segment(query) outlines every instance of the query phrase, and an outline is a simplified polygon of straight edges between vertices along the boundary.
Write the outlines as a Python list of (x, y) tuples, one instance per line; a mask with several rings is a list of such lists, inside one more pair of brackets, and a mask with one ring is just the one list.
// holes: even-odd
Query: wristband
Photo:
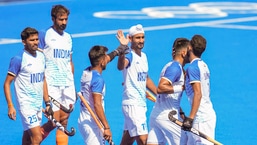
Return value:
[(8, 104), (8, 108), (13, 107), (13, 105), (14, 104), (10, 103)]
[(114, 51), (110, 52), (112, 53), (107, 54), (110, 58), (110, 63), (114, 58), (116, 55), (117, 57), (118, 52)]
[(185, 115), (185, 113), (183, 112), (178, 113), (181, 115)]
[(104, 130), (107, 130), (111, 128), (109, 128), (104, 128)]
[(50, 101), (46, 101), (45, 103), (46, 107), (48, 106), (52, 106), (51, 105)]
[(176, 93), (182, 92), (182, 86), (180, 85), (175, 85), (177, 86), (173, 86), (173, 90), (175, 94)]

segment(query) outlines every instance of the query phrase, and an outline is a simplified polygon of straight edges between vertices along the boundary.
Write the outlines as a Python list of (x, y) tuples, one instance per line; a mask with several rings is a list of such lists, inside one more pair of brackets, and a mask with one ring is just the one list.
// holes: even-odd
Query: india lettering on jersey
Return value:
[(36, 57), (33, 56), (24, 50), (16, 56), (12, 58), (8, 71), (8, 73), (9, 73), (15, 76), (14, 85), (15, 86), (17, 106), (20, 109), (38, 109), (42, 108), (43, 94), (44, 70), (45, 72), (45, 58), (43, 54), (43, 53), (37, 51)]
[(69, 50), (58, 49), (54, 49), (54, 58), (70, 58), (71, 51)]
[(126, 55), (126, 59), (129, 61), (129, 65), (123, 70), (122, 71), (124, 80), (124, 84), (123, 86), (124, 88), (123, 93), (123, 97), (122, 104), (125, 105), (133, 105), (146, 106), (146, 100), (145, 96), (146, 88), (146, 84), (148, 73), (148, 63), (147, 58), (145, 53), (141, 52), (141, 56), (139, 56), (133, 51), (130, 52), (130, 53)]
[(73, 50), (72, 49), (72, 39), (70, 35), (66, 32), (65, 32), (61, 35), (55, 31), (51, 26), (50, 28), (46, 30), (39, 33), (39, 41), (40, 39), (39, 47), (42, 48), (44, 53), (46, 57), (46, 73), (45, 73), (48, 84), (48, 85), (55, 86), (70, 86), (74, 85), (74, 79), (70, 62), (71, 60), (70, 56), (71, 56)]
[(43, 82), (44, 80), (44, 72), (40, 72), (42, 73), (35, 73), (31, 74), (30, 81), (32, 84), (35, 83)]
[(194, 93), (193, 89), (191, 85), (193, 83), (200, 83), (201, 85), (201, 90), (202, 96), (200, 105), (197, 113), (195, 118), (195, 122), (200, 122), (208, 120), (210, 120), (214, 113), (215, 113), (213, 108), (212, 103), (210, 99), (210, 72), (208, 68), (208, 67), (204, 61), (198, 58), (192, 61), (188, 67), (186, 73), (186, 93), (191, 104), (192, 104)]

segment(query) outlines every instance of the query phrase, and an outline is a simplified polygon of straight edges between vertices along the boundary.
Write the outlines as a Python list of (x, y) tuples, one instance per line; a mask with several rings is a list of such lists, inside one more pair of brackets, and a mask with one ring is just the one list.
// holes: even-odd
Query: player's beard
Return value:
[(65, 24), (61, 24), (63, 25), (59, 25), (58, 28), (63, 31), (65, 30), (67, 25)]

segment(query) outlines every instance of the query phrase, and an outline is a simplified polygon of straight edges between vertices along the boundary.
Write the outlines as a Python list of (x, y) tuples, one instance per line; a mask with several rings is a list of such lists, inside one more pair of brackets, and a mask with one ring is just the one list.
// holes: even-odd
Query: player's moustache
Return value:
[(61, 26), (60, 24), (60, 27), (63, 31), (66, 27), (66, 24), (62, 24)]

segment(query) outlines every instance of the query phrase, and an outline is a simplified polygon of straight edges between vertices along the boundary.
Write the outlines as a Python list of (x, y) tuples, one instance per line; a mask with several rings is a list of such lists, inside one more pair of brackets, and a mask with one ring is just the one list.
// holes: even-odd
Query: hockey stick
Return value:
[(45, 114), (43, 115), (50, 120), (56, 125), (57, 129), (58, 129), (65, 133), (66, 135), (71, 136), (75, 135), (75, 130), (72, 126), (71, 128), (71, 131), (69, 131), (66, 129), (65, 128), (65, 127), (54, 118), (53, 115), (49, 115), (49, 116), (46, 114), (44, 109), (41, 111)]
[(69, 109), (64, 106), (52, 97), (50, 95), (49, 97), (50, 99), (53, 103), (55, 105), (66, 113), (71, 113), (73, 111), (74, 107), (71, 103), (69, 106), (70, 108)]
[[(206, 135), (198, 130), (194, 128), (191, 128), (190, 131), (191, 132), (198, 136), (199, 136), (215, 144), (216, 145), (222, 145), (221, 143), (217, 141)], [(173, 122), (181, 127), (182, 127), (183, 123), (181, 122), (177, 119), (172, 116), (177, 114), (178, 113), (174, 110), (173, 110), (169, 112), (168, 116), (169, 120)]]
[[(92, 110), (91, 108), (83, 96), (81, 92), (78, 92), (77, 94), (82, 102), (85, 106), (96, 123), (99, 128), (102, 132), (103, 134), (104, 130), (104, 127), (103, 126), (95, 114)], [(111, 145), (114, 145), (114, 142), (112, 140), (108, 143)]]
[(156, 97), (148, 90), (146, 90), (146, 98), (147, 98), (153, 102), (156, 102)]

